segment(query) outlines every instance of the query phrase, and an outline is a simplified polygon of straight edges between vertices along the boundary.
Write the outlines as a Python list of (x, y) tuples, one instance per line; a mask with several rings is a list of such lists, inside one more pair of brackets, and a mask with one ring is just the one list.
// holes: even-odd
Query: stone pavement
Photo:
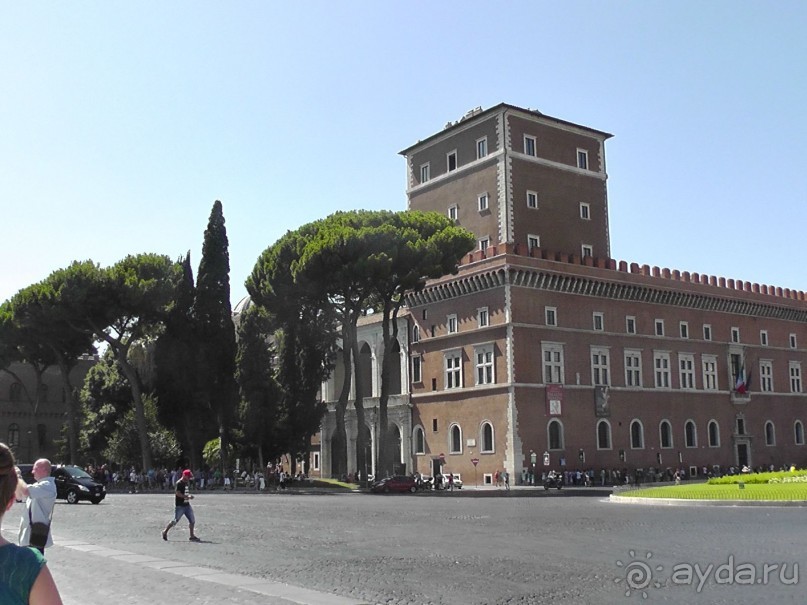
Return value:
[[(417, 494), (413, 495), (198, 493), (193, 502), (201, 544), (189, 543), (186, 524), (172, 530), (166, 543), (159, 535), (173, 508), (171, 494), (111, 494), (101, 505), (58, 503), (54, 517), (56, 545), (46, 554), (66, 603), (78, 605), (145, 605), (180, 604), (265, 605), (361, 603), (392, 605), (617, 605), (637, 598), (642, 602), (731, 604), (805, 603), (802, 581), (795, 572), (807, 570), (807, 528), (800, 508), (645, 506), (613, 504), (597, 490), (565, 489), (561, 492), (537, 490), (478, 494)], [(3, 536), (13, 541), (22, 508), (18, 504), (5, 515)], [(673, 581), (672, 570), (697, 566), (706, 574), (689, 582)], [(744, 572), (755, 569), (754, 585), (740, 585), (748, 578), (735, 572), (741, 565)], [(760, 575), (770, 565), (780, 566), (770, 577)], [(729, 584), (716, 570), (727, 569)]]

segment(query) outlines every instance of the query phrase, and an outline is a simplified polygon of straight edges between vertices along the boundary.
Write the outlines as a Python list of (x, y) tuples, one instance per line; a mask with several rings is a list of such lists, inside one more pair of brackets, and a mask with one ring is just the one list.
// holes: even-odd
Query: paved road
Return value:
[[(56, 545), (47, 553), (67, 605), (202, 603), (233, 605), (358, 605), (364, 603), (398, 605), (510, 605), (622, 603), (803, 603), (807, 558), (807, 533), (804, 508), (771, 508), (654, 507), (609, 503), (602, 492), (571, 489), (547, 493), (513, 490), (507, 493), (415, 495), (199, 493), (193, 503), (203, 544), (190, 543), (185, 525), (171, 531), (169, 542), (162, 542), (159, 531), (171, 514), (171, 494), (112, 494), (99, 506), (58, 504), (54, 517)], [(11, 538), (22, 507), (15, 505), (3, 521), (4, 536)]]

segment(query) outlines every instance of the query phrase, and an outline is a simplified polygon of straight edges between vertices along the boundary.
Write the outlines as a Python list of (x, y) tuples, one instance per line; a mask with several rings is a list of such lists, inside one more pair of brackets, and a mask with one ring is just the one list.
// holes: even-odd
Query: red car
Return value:
[(396, 492), (404, 492), (415, 493), (417, 490), (417, 486), (413, 477), (409, 476), (392, 476), (380, 480), (373, 483), (371, 490), (374, 492), (381, 492), (385, 493)]

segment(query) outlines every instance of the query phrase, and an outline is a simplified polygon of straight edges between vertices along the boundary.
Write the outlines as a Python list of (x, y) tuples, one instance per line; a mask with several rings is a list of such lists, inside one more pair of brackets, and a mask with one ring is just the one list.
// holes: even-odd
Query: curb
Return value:
[(791, 501), (784, 500), (780, 501), (768, 500), (708, 500), (632, 497), (620, 496), (612, 494), (609, 498), (610, 502), (625, 504), (654, 505), (671, 506), (707, 506), (732, 507), (807, 507), (807, 501), (801, 501), (797, 500)]

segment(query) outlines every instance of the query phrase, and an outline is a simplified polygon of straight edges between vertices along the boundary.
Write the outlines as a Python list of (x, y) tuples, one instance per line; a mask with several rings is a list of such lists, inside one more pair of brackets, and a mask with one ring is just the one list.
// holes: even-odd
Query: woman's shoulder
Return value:
[(46, 562), (43, 554), (38, 550), (25, 546), (19, 546), (8, 542), (7, 544), (0, 546), (0, 556), (4, 561), (14, 560), (21, 563), (36, 564), (40, 566)]

